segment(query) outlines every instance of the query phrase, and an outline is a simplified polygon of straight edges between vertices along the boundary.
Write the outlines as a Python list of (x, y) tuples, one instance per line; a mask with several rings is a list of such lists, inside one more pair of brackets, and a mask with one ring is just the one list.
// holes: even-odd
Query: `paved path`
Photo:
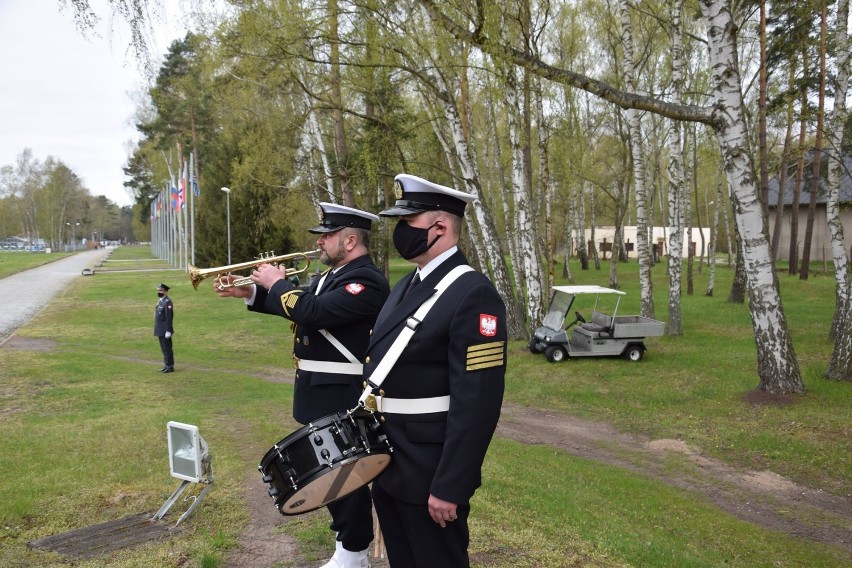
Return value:
[(0, 344), (4, 343), (18, 328), (26, 324), (43, 308), (58, 295), (62, 293), (74, 279), (80, 277), (84, 268), (91, 268), (102, 258), (109, 254), (109, 249), (99, 249), (80, 252), (53, 262), (0, 279)]

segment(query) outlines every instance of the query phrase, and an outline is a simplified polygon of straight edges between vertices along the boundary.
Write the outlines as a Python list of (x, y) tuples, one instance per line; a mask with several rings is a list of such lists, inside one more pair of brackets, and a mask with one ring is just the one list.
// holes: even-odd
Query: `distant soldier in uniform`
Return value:
[[(337, 412), (355, 409), (362, 390), (363, 359), (374, 322), (389, 293), (388, 281), (371, 260), (369, 252), (371, 222), (380, 220), (376, 215), (353, 208), (322, 202), (322, 223), (308, 231), (319, 235), (317, 243), (321, 251), (320, 260), (330, 268), (304, 291), (288, 281), (285, 268), (262, 263), (250, 275), (256, 285), (220, 290), (214, 287), (220, 296), (244, 297), (249, 310), (281, 316), (294, 322), (294, 354), (297, 364), (294, 392), (293, 416), (298, 422), (305, 424)], [(359, 568), (368, 566), (368, 549), (373, 537), (372, 505), (369, 490), (366, 486), (326, 506), (332, 517), (331, 530), (337, 532), (335, 554), (323, 568)]]
[[(372, 494), (391, 565), (395, 568), (468, 567), (470, 499), (481, 483), (481, 467), (500, 415), (504, 388), (507, 334), (505, 304), (486, 275), (472, 270), (458, 246), (465, 206), (474, 196), (409, 175), (396, 175), (397, 202), (379, 215), (399, 218), (392, 239), (400, 255), (417, 266), (395, 286), (376, 322), (365, 360), (365, 378), (373, 390), (374, 402), (394, 451), (390, 466), (373, 481)], [(413, 325), (417, 329), (384, 379), (372, 376), (402, 330)], [(435, 293), (437, 285), (448, 286), (419, 323), (411, 316)]]
[(172, 343), (174, 309), (172, 300), (168, 296), (169, 287), (165, 283), (160, 283), (157, 290), (159, 299), (155, 309), (154, 330), (154, 335), (158, 337), (160, 346), (163, 356), (164, 365), (160, 372), (166, 373), (170, 373), (174, 371), (174, 357)]

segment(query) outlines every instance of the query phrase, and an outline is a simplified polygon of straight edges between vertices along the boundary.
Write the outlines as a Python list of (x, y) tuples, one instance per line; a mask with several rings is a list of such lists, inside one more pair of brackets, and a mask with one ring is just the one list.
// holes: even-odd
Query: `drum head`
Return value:
[(380, 474), (390, 464), (391, 455), (387, 453), (374, 453), (338, 463), (333, 468), (329, 468), (319, 473), (308, 480), (282, 503), (279, 508), (280, 512), (285, 515), (296, 515), (308, 512), (322, 507), (333, 501), (341, 498), (367, 484)]

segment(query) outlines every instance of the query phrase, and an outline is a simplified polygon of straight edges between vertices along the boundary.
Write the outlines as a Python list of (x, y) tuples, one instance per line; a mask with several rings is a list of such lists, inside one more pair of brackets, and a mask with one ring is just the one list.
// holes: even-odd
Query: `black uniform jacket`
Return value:
[[(328, 272), (320, 292), (315, 292), (321, 278), (316, 278), (305, 292), (285, 279), (278, 282), (269, 291), (257, 285), (257, 293), (251, 310), (281, 316), (294, 322), (294, 356), (299, 359), (348, 363), (342, 353), (318, 331), (324, 329), (337, 339), (359, 362), (363, 362), (371, 330), (378, 314), (389, 293), (389, 288), (386, 278), (372, 262), (368, 254), (351, 261), (335, 273)], [(362, 375), (338, 374), (297, 370), (294, 391), (293, 415), (298, 422), (305, 424), (336, 412), (354, 408), (363, 389)]]
[[(439, 498), (459, 504), (466, 504), (481, 483), (481, 466), (499, 418), (503, 398), (507, 339), (505, 305), (486, 275), (473, 271), (461, 275), (442, 295), (425, 317), (380, 388), (384, 397), (409, 399), (451, 395), (449, 411), (424, 414), (399, 414), (383, 413), (384, 430), (394, 448), (392, 463), (374, 482), (396, 498), (409, 503), (426, 504), (430, 493)], [(392, 292), (377, 320), (367, 353), (364, 376), (368, 379), (404, 326), (408, 317), (435, 291), (434, 287), (453, 267), (468, 264), (463, 254), (458, 252), (442, 263), (400, 302), (413, 273), (404, 277)]]
[(164, 296), (159, 299), (155, 309), (154, 328), (154, 336), (164, 337), (166, 332), (174, 333), (173, 326), (173, 318), (174, 314), (173, 303), (168, 296)]

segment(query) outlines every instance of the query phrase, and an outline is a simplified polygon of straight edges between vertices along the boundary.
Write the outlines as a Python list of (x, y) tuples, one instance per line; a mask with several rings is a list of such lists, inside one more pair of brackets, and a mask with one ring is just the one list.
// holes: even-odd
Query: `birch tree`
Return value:
[(852, 377), (852, 303), (850, 299), (850, 278), (848, 266), (849, 261), (844, 243), (844, 230), (840, 219), (839, 204), (840, 181), (843, 171), (843, 156), (841, 150), (843, 143), (843, 132), (848, 116), (846, 105), (849, 79), (849, 56), (848, 29), (849, 7), (848, 0), (838, 0), (835, 36), (836, 67), (834, 108), (829, 121), (828, 137), (830, 150), (828, 155), (829, 171), (826, 211), (827, 221), (830, 234), (836, 284), (836, 306), (832, 326), (835, 338), (835, 344), (826, 374), (828, 379), (851, 381)]
[(514, 198), (514, 224), (516, 232), (514, 236), (518, 241), (517, 250), (521, 257), (512, 264), (523, 273), (523, 283), (525, 287), (526, 308), (527, 323), (536, 327), (543, 317), (542, 284), (541, 264), (537, 252), (536, 241), (528, 213), (532, 210), (529, 189), (530, 182), (525, 165), (525, 145), (530, 141), (521, 135), (522, 126), (520, 122), (520, 98), (514, 69), (510, 68), (506, 73), (506, 101), (509, 137), (512, 150), (512, 191)]
[(732, 188), (737, 222), (743, 245), (743, 256), (746, 268), (749, 301), (757, 348), (758, 374), (760, 378), (759, 389), (775, 394), (804, 392), (804, 386), (784, 313), (771, 257), (761, 204), (756, 191), (742, 99), (742, 91), (736, 51), (736, 28), (727, 2), (720, 0), (699, 0), (701, 11), (707, 23), (710, 46), (710, 60), (715, 86), (715, 99), (724, 117), (715, 130), (719, 138), (729, 182)]
[[(673, 336), (682, 335), (680, 301), (681, 295), (682, 261), (680, 253), (683, 246), (683, 211), (684, 189), (682, 122), (672, 119), (669, 123), (668, 199), (669, 249), (667, 264), (669, 281), (668, 298), (668, 320), (665, 333)], [(683, 6), (682, 0), (673, 0), (671, 33), (672, 41), (671, 57), (672, 77), (672, 97), (674, 102), (680, 102), (682, 98), (682, 46), (681, 17)]]
[(810, 197), (808, 209), (800, 275), (800, 279), (808, 280), (815, 217), (817, 196), (819, 192), (821, 175), (820, 168), (822, 153), (823, 129), (825, 101), (826, 77), (826, 54), (827, 14), (827, 0), (821, 0), (819, 55), (819, 78), (817, 113), (816, 138), (814, 145)]
[(720, 211), (723, 207), (722, 203), (723, 195), (723, 173), (720, 166), (720, 171), (718, 176), (716, 196), (714, 200), (712, 213), (713, 219), (711, 227), (711, 236), (709, 248), (709, 266), (710, 276), (709, 274), (706, 296), (712, 297), (714, 292), (717, 262), (716, 259), (716, 252), (718, 245), (718, 239), (719, 219)]
[[(466, 133), (456, 101), (450, 89), (450, 83), (444, 75), (444, 70), (450, 71), (452, 66), (442, 65), (435, 58), (441, 57), (440, 51), (421, 44), (418, 49), (418, 56), (429, 58), (433, 63), (429, 71), (423, 70), (417, 59), (409, 59), (408, 53), (400, 52), (405, 59), (405, 68), (435, 100), (443, 115), (444, 123), (450, 135), (460, 189), (478, 197), (473, 204), (473, 217), (466, 216), (472, 238), (479, 239), (480, 259), (506, 304), (510, 336), (523, 337), (529, 332), (525, 323), (523, 307), (519, 302), (510, 281), (508, 269), (499, 247), (496, 224), (482, 197), (479, 172), (474, 146)], [(426, 20), (421, 22), (425, 30), (431, 24)]]
[[(645, 317), (654, 318), (653, 294), (651, 276), (651, 265), (648, 244), (646, 175), (640, 115), (638, 108), (626, 108), (626, 112), (632, 159), (636, 209), (636, 232), (639, 268), (640, 292), (640, 314)], [(624, 74), (626, 87), (629, 92), (636, 92), (635, 82), (633, 33), (628, 0), (621, 0), (620, 5), (622, 32), (622, 47), (624, 51)], [(612, 255), (615, 256), (615, 242)]]
[(713, 92), (714, 105), (709, 108), (666, 102), (659, 99), (617, 89), (602, 81), (547, 64), (488, 34), (481, 2), (477, 2), (472, 21), (462, 25), (452, 19), (432, 0), (419, 0), (438, 23), (462, 41), (471, 42), (485, 52), (527, 68), (545, 78), (583, 89), (623, 108), (632, 108), (654, 112), (670, 118), (705, 123), (713, 128), (719, 142), (736, 213), (736, 221), (743, 244), (743, 258), (746, 271), (750, 310), (757, 349), (757, 368), (760, 389), (772, 393), (804, 393), (804, 387), (783, 309), (769, 249), (768, 239), (754, 177), (754, 168), (742, 98), (742, 83), (738, 66), (736, 31), (728, 0), (700, 0), (699, 5), (707, 30), (710, 63), (714, 85)]

